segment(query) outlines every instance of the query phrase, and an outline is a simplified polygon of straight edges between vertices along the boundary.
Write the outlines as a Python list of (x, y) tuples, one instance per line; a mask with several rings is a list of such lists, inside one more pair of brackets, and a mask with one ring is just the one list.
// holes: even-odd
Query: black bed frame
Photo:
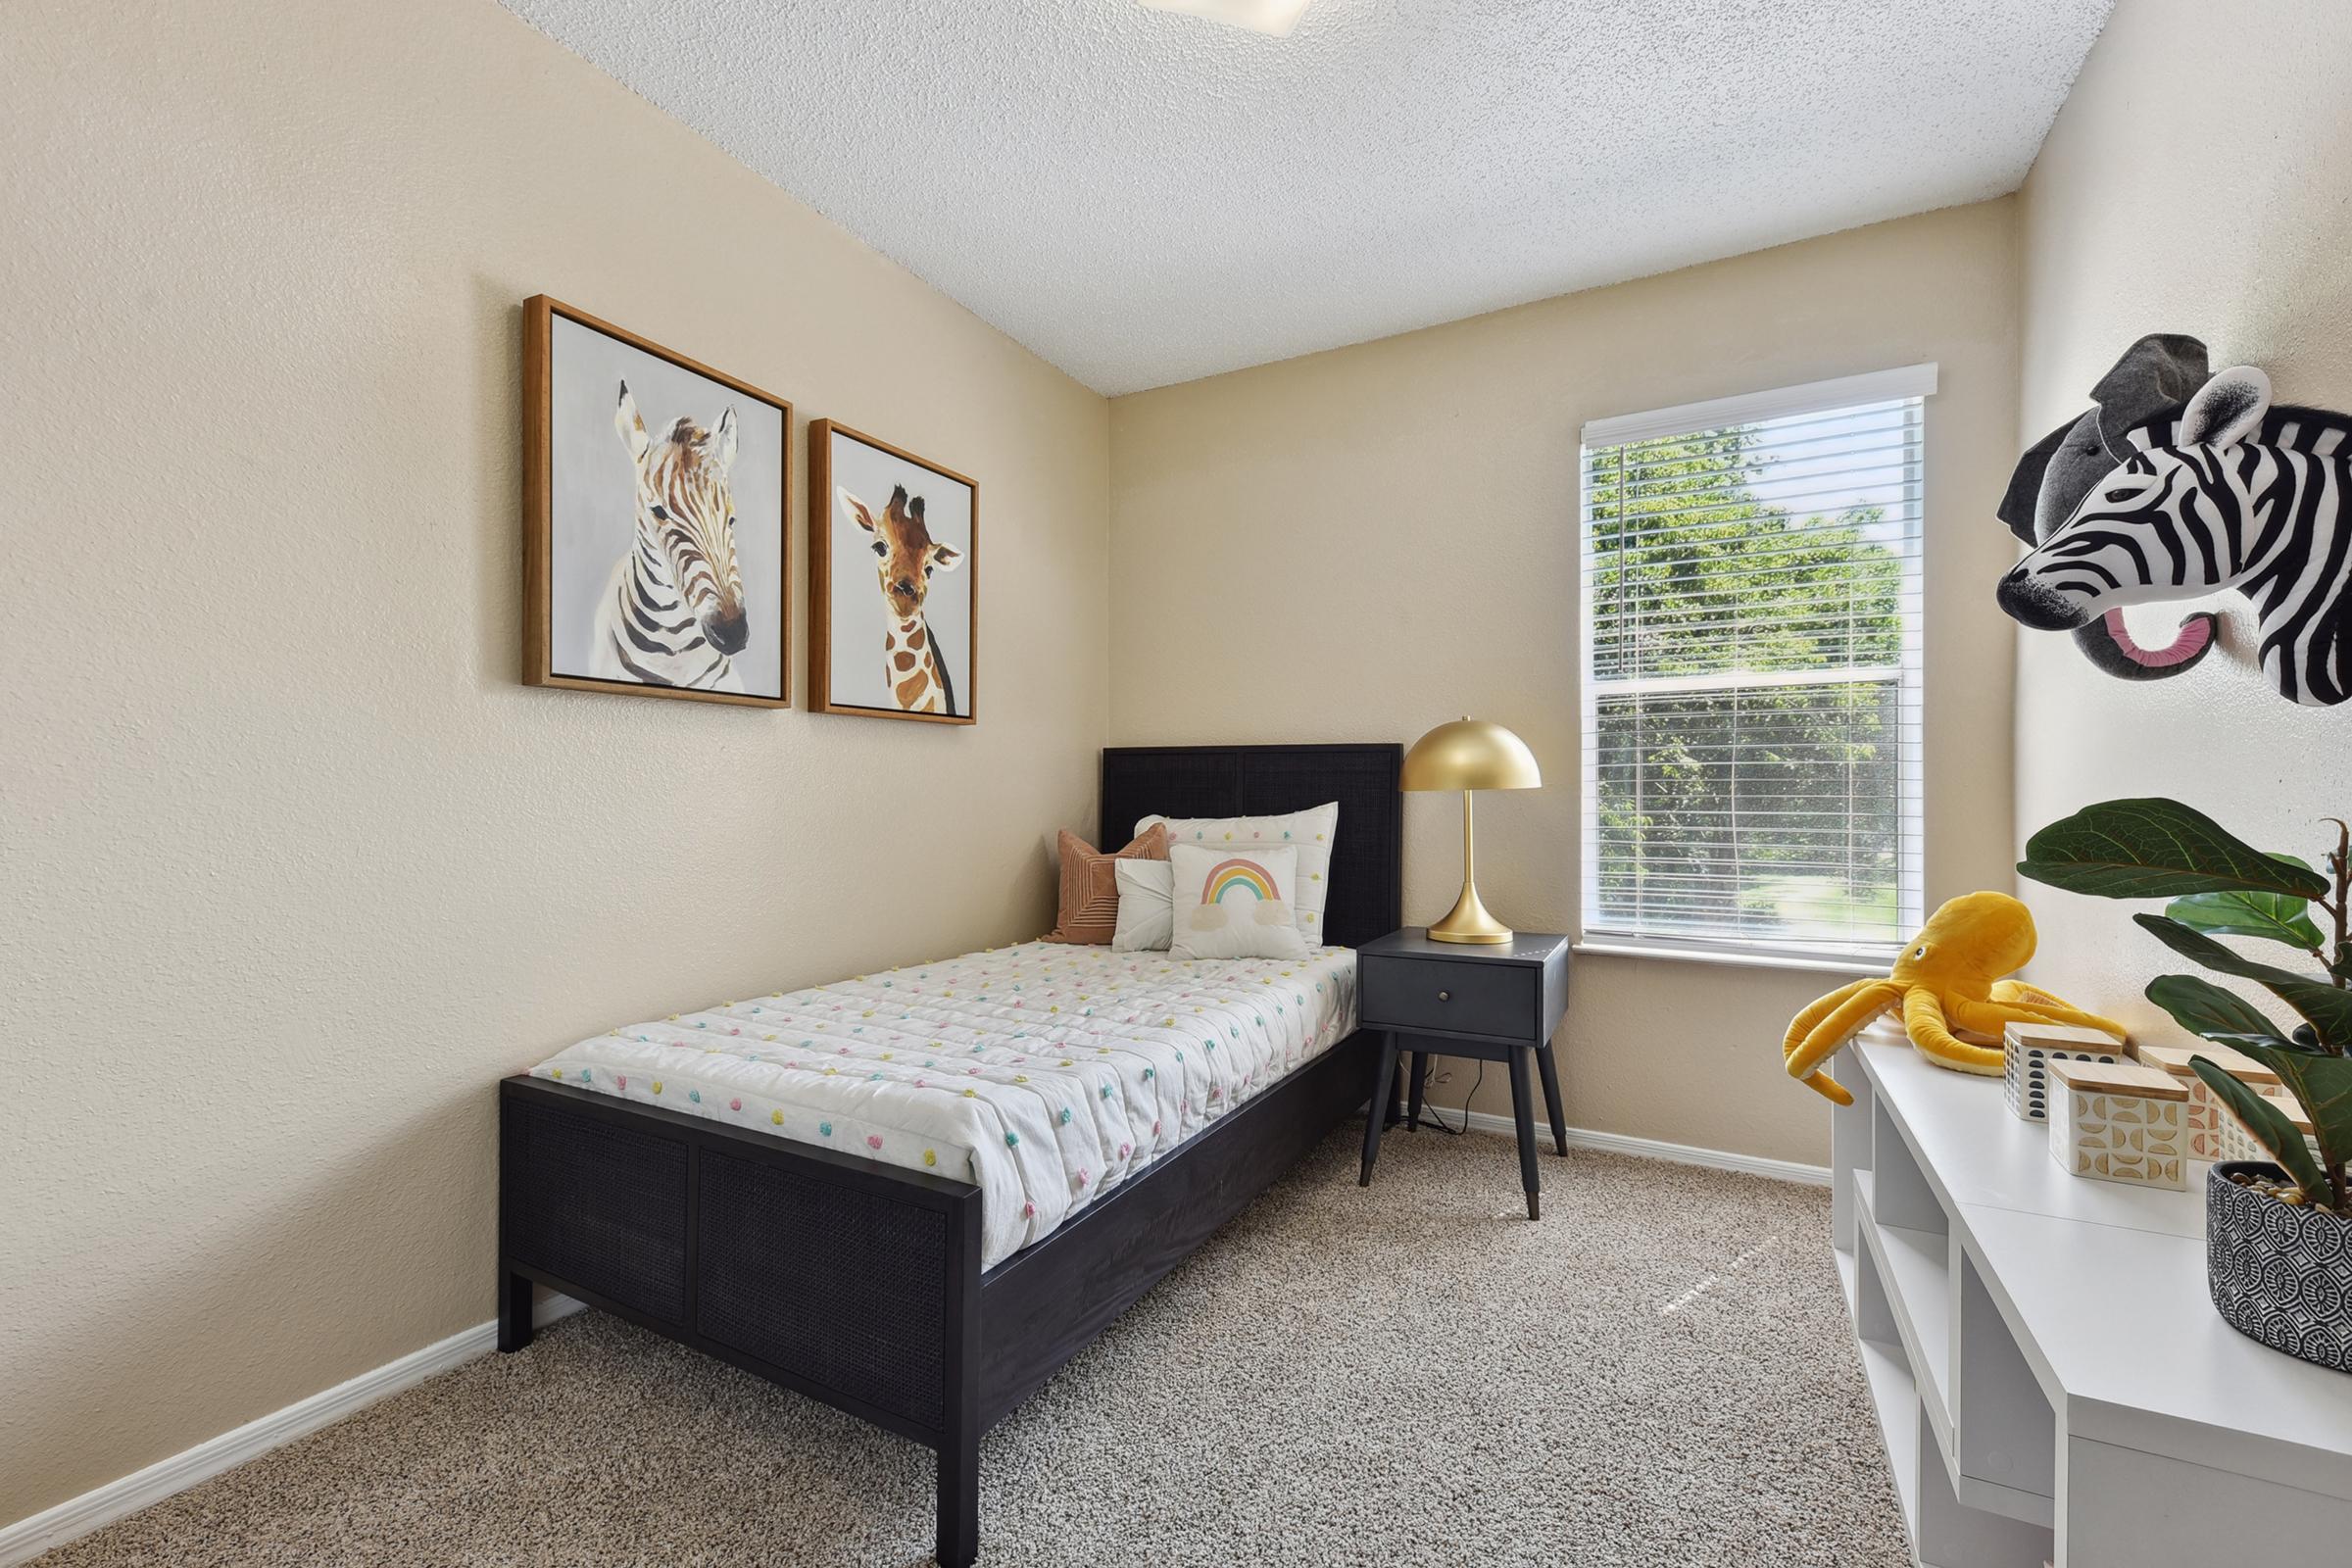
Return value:
[[(1044, 1238), (982, 1273), (979, 1188), (523, 1075), (501, 1081), (499, 1349), (513, 1352), (530, 1343), (532, 1284), (543, 1285), (938, 1450), (937, 1556), (942, 1568), (969, 1568), (979, 1553), (979, 1438), (1372, 1095), (1376, 1058), (1348, 1037)], [(1100, 843), (1122, 843), (1137, 817), (1284, 813), (1338, 800), (1341, 809), (1325, 921), (1326, 940), (1354, 947), (1399, 925), (1401, 818), (1396, 745), (1113, 748), (1102, 753)]]

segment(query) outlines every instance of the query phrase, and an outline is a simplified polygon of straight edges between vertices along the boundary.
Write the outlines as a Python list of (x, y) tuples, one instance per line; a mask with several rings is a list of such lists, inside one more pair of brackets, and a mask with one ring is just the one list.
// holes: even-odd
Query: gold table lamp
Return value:
[(1540, 788), (1542, 781), (1537, 761), (1523, 741), (1505, 727), (1466, 716), (1438, 726), (1417, 740), (1402, 761), (1401, 788), (1407, 791), (1460, 790), (1463, 794), (1463, 888), (1450, 912), (1428, 928), (1428, 936), (1435, 941), (1471, 944), (1506, 944), (1514, 933), (1491, 915), (1480, 901), (1474, 882), (1473, 790)]

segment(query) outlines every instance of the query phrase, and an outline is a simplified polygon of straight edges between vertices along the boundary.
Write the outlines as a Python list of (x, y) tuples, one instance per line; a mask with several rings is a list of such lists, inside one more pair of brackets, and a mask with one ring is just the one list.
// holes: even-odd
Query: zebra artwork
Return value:
[(737, 419), (731, 406), (709, 430), (682, 415), (658, 438), (650, 435), (625, 379), (620, 382), (613, 421), (635, 468), (635, 535), (612, 568), (594, 626), (591, 672), (602, 679), (739, 694), (745, 686), (730, 659), (746, 647), (750, 629), (735, 545), (735, 519), (729, 475), (738, 449)]
[(791, 707), (787, 605), (791, 404), (755, 386), (541, 294), (523, 303), (524, 682), (532, 686), (736, 707)]
[(2290, 700), (2310, 706), (2333, 706), (2352, 694), (2352, 516), (2347, 515), (2347, 486), (2352, 484), (2352, 416), (2314, 408), (2273, 405), (2268, 377), (2252, 367), (2222, 370), (2197, 391), (2178, 419), (2160, 418), (2129, 433), (2130, 458), (2096, 483), (2077, 508), (1999, 582), (1997, 601), (2010, 616), (2035, 629), (2074, 630), (2127, 605), (2194, 598), (2228, 587), (2247, 596), (2256, 610), (2259, 664), (2276, 690)]

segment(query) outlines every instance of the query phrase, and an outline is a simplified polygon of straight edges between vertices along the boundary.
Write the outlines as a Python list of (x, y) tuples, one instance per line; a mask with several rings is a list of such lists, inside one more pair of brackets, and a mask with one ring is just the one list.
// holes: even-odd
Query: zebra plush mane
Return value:
[[(2352, 415), (2310, 406), (2277, 405), (2265, 415), (2259, 431), (2245, 444), (2265, 446), (2325, 458), (2342, 456), (2352, 444)], [(2135, 452), (2178, 446), (2183, 416), (2176, 415), (2133, 427), (2125, 437)]]

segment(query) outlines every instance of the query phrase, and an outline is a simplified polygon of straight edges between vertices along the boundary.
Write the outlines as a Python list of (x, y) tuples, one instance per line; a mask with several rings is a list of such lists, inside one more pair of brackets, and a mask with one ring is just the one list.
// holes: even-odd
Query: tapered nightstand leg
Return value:
[(1553, 1046), (1547, 1042), (1540, 1050), (1539, 1062), (1550, 1128), (1557, 1156), (1565, 1157), (1566, 1152), (1564, 1107), (1558, 1080)]
[(1540, 1220), (1540, 1188), (1535, 1142), (1529, 1059), (1534, 1053), (1531, 1049), (1515, 1049), (1510, 1052), (1509, 1067), (1514, 1119), (1523, 1183), (1530, 1221)]
[(1384, 1123), (1393, 1102), (1398, 1053), (1395, 1034), (1384, 1034), (1371, 1095), (1366, 1113), (1366, 1126), (1358, 1187), (1368, 1187), (1378, 1152)]
[(1412, 1063), (1409, 1076), (1408, 1111), (1406, 1125), (1408, 1131), (1416, 1131), (1423, 1109), (1430, 1054), (1425, 1049), (1412, 1052)]

